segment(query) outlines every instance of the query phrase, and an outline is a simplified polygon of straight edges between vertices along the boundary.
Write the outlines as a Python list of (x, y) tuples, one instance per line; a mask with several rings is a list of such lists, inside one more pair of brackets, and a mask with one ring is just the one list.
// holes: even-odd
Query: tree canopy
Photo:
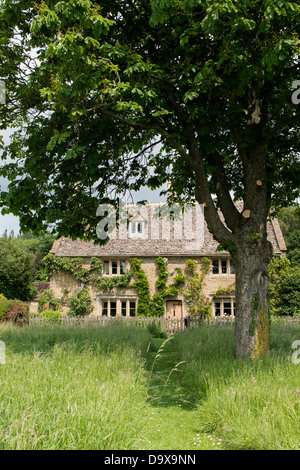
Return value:
[[(7, 86), (6, 105), (0, 107), (0, 126), (18, 128), (11, 143), (5, 148), (3, 156), (11, 159), (0, 172), (11, 181), (8, 191), (1, 192), (2, 208), (20, 217), (21, 229), (38, 231), (56, 223), (58, 235), (97, 240), (96, 227), (99, 220), (95, 212), (100, 203), (113, 202), (126, 191), (138, 189), (143, 184), (155, 189), (170, 180), (170, 200), (196, 200), (205, 207), (204, 213), (208, 228), (224, 249), (230, 251), (236, 267), (237, 279), (236, 293), (237, 301), (236, 336), (240, 341), (237, 355), (258, 354), (267, 350), (268, 337), (267, 304), (267, 264), (273, 253), (267, 238), (267, 217), (276, 208), (289, 205), (299, 197), (300, 164), (299, 159), (299, 95), (300, 1), (266, 0), (73, 0), (65, 1), (49, 0), (38, 3), (27, 0), (1, 0), (0, 19), (1, 36), (0, 40), (1, 74)], [(243, 201), (241, 211), (236, 207), (235, 200)]]
[[(274, 207), (294, 200), (299, 194), (299, 137), (299, 107), (292, 102), (293, 84), (299, 77), (299, 2), (275, 1), (242, 1), (158, 0), (98, 1), (82, 0), (35, 2), (26, 0), (10, 1), (2, 0), (0, 26), (2, 34), (0, 46), (1, 75), (7, 82), (7, 106), (1, 108), (1, 127), (11, 126), (19, 128), (10, 146), (5, 150), (4, 155), (13, 159), (1, 172), (12, 181), (9, 191), (2, 193), (2, 207), (19, 215), (22, 229), (39, 229), (45, 224), (57, 223), (59, 234), (95, 238), (96, 208), (101, 201), (111, 199), (127, 190), (139, 188), (143, 184), (154, 188), (169, 180), (175, 194), (190, 200), (194, 198), (196, 185), (199, 200), (206, 203), (219, 240), (229, 236), (216, 217), (210, 193), (215, 194), (231, 230), (239, 217), (232, 203), (230, 191), (249, 206), (252, 201), (253, 171), (256, 179), (267, 183), (267, 194)], [(257, 140), (268, 150), (263, 172), (251, 159), (251, 149)]]

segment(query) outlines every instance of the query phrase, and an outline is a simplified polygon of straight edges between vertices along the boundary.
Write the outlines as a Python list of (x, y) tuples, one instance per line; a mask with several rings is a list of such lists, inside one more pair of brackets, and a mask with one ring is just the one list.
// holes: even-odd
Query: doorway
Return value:
[(173, 320), (182, 319), (182, 301), (178, 300), (170, 300), (166, 302), (166, 317)]

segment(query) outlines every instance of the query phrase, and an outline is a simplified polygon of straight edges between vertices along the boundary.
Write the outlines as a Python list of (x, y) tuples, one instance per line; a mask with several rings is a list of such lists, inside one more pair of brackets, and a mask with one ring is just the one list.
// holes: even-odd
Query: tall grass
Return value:
[(0, 325), (0, 338), (6, 344), (6, 365), (0, 365), (0, 449), (56, 449), (131, 449), (142, 436), (144, 424), (144, 411), (147, 406), (147, 379), (144, 369), (144, 356), (151, 338), (146, 330), (127, 327), (119, 327), (62, 328), (57, 326), (16, 328), (11, 325)]
[(234, 353), (234, 331), (232, 327), (210, 326), (184, 332), (175, 336), (174, 343), (179, 360), (186, 361), (184, 365), (184, 379), (187, 388), (193, 392), (194, 398), (198, 403), (199, 424), (202, 431), (211, 432), (221, 438), (225, 449), (256, 449), (260, 450), (275, 449), (300, 449), (300, 364), (294, 364), (291, 359), (293, 351), (291, 347), (293, 341), (300, 339), (300, 325), (272, 325), (270, 352), (268, 357), (254, 361), (247, 359), (236, 360)]

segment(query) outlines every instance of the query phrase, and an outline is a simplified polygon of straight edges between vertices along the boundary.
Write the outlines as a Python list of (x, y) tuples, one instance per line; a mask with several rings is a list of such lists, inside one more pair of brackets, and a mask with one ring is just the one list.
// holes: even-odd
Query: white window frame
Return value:
[[(107, 301), (107, 315), (104, 315), (110, 318), (111, 317), (111, 304), (112, 302), (116, 303), (116, 315), (112, 318), (119, 317), (132, 317), (137, 315), (137, 305), (138, 299), (135, 297), (125, 296), (127, 297), (120, 297), (116, 296), (112, 297), (109, 297), (99, 298), (99, 306), (98, 315), (103, 316), (104, 305)], [(122, 303), (126, 303), (126, 315), (122, 315)], [(135, 302), (135, 315), (131, 315), (132, 311), (131, 303)]]
[[(231, 259), (225, 258), (214, 258), (212, 261), (212, 265), (211, 269), (212, 275), (217, 276), (221, 276), (228, 275), (233, 276), (235, 275), (235, 271), (233, 262)], [(213, 264), (214, 262), (218, 262), (218, 273), (214, 273), (213, 271), (214, 267)], [(226, 261), (226, 272), (223, 272), (223, 268), (222, 263), (223, 265)]]
[[(235, 317), (235, 308), (236, 300), (234, 296), (229, 297), (223, 296), (225, 297), (218, 296), (213, 298), (213, 315), (218, 318), (226, 316), (227, 317)], [(224, 313), (224, 303), (230, 303), (230, 311), (231, 311), (230, 315)], [(220, 303), (220, 315), (216, 315), (216, 310), (215, 305), (216, 301)]]
[[(114, 259), (107, 260), (103, 260), (103, 275), (106, 276), (113, 276), (122, 275), (126, 273), (127, 271), (127, 263), (125, 259), (120, 259), (112, 258)], [(117, 262), (117, 272), (115, 273), (112, 272), (113, 268), (113, 262)], [(108, 262), (108, 272), (105, 272), (104, 266), (106, 262), (107, 264)], [(123, 266), (124, 271), (125, 272), (121, 273), (121, 263), (124, 263)]]

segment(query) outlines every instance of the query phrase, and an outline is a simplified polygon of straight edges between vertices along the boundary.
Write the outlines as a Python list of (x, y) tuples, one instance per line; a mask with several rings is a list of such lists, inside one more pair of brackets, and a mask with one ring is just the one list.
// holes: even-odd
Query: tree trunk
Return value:
[(251, 240), (240, 238), (233, 256), (236, 274), (236, 306), (235, 335), (236, 355), (238, 358), (247, 357), (256, 358), (260, 356), (266, 355), (269, 349), (269, 312), (268, 289), (268, 279), (267, 268), (271, 255), (270, 243), (266, 240), (262, 243), (259, 238)]

